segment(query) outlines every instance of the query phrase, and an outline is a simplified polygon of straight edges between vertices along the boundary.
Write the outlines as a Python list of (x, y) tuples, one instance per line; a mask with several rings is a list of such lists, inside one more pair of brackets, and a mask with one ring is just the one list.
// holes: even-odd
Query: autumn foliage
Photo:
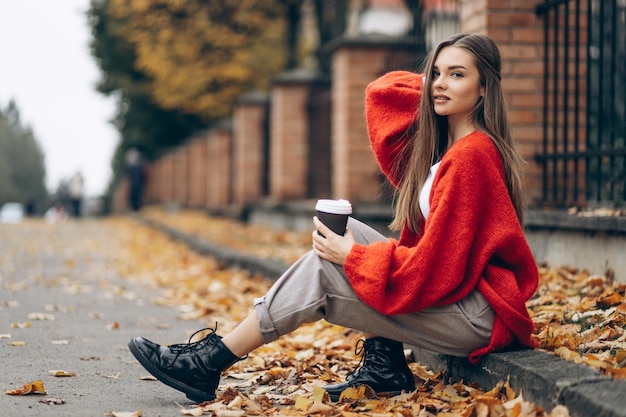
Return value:
[(285, 25), (280, 2), (272, 0), (222, 0), (200, 1), (172, 0), (109, 0), (109, 14), (120, 23), (122, 36), (134, 46), (137, 70), (148, 76), (146, 91), (163, 109), (178, 109), (207, 120), (228, 116), (234, 98), (243, 92), (267, 88), (270, 78), (283, 68), (286, 52), (284, 41)]

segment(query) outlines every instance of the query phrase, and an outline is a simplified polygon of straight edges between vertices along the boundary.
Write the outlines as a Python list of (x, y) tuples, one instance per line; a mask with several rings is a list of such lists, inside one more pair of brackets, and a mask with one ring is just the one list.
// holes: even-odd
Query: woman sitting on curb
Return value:
[(254, 311), (231, 332), (222, 338), (213, 331), (200, 341), (164, 347), (140, 337), (131, 340), (128, 346), (139, 362), (159, 380), (199, 402), (213, 399), (222, 372), (253, 350), (298, 328), (302, 324), (322, 319), (365, 332), (363, 365), (344, 382), (324, 387), (335, 402), (346, 387), (369, 385), (375, 392), (395, 394), (415, 390), (414, 379), (403, 354), (403, 342), (447, 355), (467, 357), (474, 363), (490, 352), (533, 346), (533, 325), (525, 305), (538, 286), (538, 270), (522, 228), (521, 159), (515, 150), (501, 88), (499, 49), (489, 37), (475, 34), (459, 34), (439, 44), (430, 55), (423, 75), (407, 72), (391, 72), (371, 83), (366, 92), (366, 115), (371, 145), (381, 169), (397, 188), (396, 213), (390, 228), (401, 231), (399, 240), (390, 239), (350, 217), (346, 235), (337, 235), (314, 217), (313, 248), (278, 279), (265, 296), (254, 300)]

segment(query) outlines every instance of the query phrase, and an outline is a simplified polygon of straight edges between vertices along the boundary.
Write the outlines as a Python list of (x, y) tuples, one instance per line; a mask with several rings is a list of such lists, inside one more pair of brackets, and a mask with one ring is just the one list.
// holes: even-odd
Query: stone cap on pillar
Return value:
[(272, 83), (275, 85), (304, 84), (330, 83), (330, 78), (325, 74), (312, 70), (300, 68), (282, 72), (273, 78)]
[(249, 105), (266, 104), (270, 101), (270, 96), (268, 92), (264, 91), (252, 91), (240, 95), (236, 97), (234, 101), (236, 105)]

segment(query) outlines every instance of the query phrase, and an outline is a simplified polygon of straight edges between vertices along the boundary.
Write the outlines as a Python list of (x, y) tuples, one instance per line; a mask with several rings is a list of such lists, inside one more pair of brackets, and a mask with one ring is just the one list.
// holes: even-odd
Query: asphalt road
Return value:
[[(127, 340), (140, 335), (164, 344), (184, 342), (191, 332), (202, 327), (204, 323), (178, 320), (176, 309), (157, 306), (150, 300), (159, 294), (159, 288), (148, 288), (128, 282), (119, 276), (112, 252), (120, 249), (115, 229), (108, 227), (106, 222), (93, 218), (54, 224), (47, 224), (42, 220), (28, 220), (20, 224), (0, 224), (0, 374), (0, 417), (40, 416), (87, 417), (108, 415), (112, 412), (134, 412), (141, 410), (143, 416), (180, 416), (180, 406), (187, 408), (193, 404), (182, 394), (156, 381), (141, 379), (149, 374), (134, 360), (127, 347)], [(7, 395), (4, 391), (17, 389), (36, 380), (42, 380), (47, 395)], [(50, 371), (57, 370), (77, 374), (72, 377), (56, 377)], [(41, 401), (52, 401), (59, 399), (65, 403), (51, 405)]]

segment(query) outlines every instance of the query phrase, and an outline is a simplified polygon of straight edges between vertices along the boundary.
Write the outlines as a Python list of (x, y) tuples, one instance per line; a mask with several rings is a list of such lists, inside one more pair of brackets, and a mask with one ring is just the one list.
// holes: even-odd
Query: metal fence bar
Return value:
[[(580, 36), (581, 24), (580, 20), (581, 14), (580, 0), (576, 0), (575, 11), (575, 42), (574, 65), (575, 69), (574, 80), (574, 94), (575, 98), (574, 115), (574, 153), (578, 153), (580, 150), (580, 95), (580, 75), (581, 71), (580, 52)], [(573, 201), (578, 202), (580, 197), (579, 192), (579, 157), (574, 157), (573, 178)]]
[[(592, 69), (591, 55), (589, 51), (589, 46), (591, 43), (593, 35), (591, 21), (592, 23), (592, 0), (587, 0), (587, 38), (586, 81), (586, 101), (587, 105), (585, 117), (585, 147), (588, 152), (591, 150), (590, 135), (589, 131), (591, 124), (591, 112), (590, 110), (592, 106), (591, 85), (591, 67)], [(592, 161), (591, 156), (588, 154), (585, 158), (585, 181), (588, 178), (591, 171)], [(587, 201), (591, 198), (591, 193), (587, 186), (585, 188), (585, 197)]]
[[(559, 71), (559, 14), (559, 8), (555, 8), (553, 12), (553, 35), (554, 39), (552, 52), (553, 56), (552, 79), (553, 90), (552, 91), (552, 147), (551, 152), (556, 155), (558, 152), (558, 133), (559, 125), (558, 121), (559, 101), (559, 79), (558, 75)], [(552, 162), (552, 201), (559, 201), (558, 196), (558, 183), (557, 179), (559, 158), (555, 158)]]

